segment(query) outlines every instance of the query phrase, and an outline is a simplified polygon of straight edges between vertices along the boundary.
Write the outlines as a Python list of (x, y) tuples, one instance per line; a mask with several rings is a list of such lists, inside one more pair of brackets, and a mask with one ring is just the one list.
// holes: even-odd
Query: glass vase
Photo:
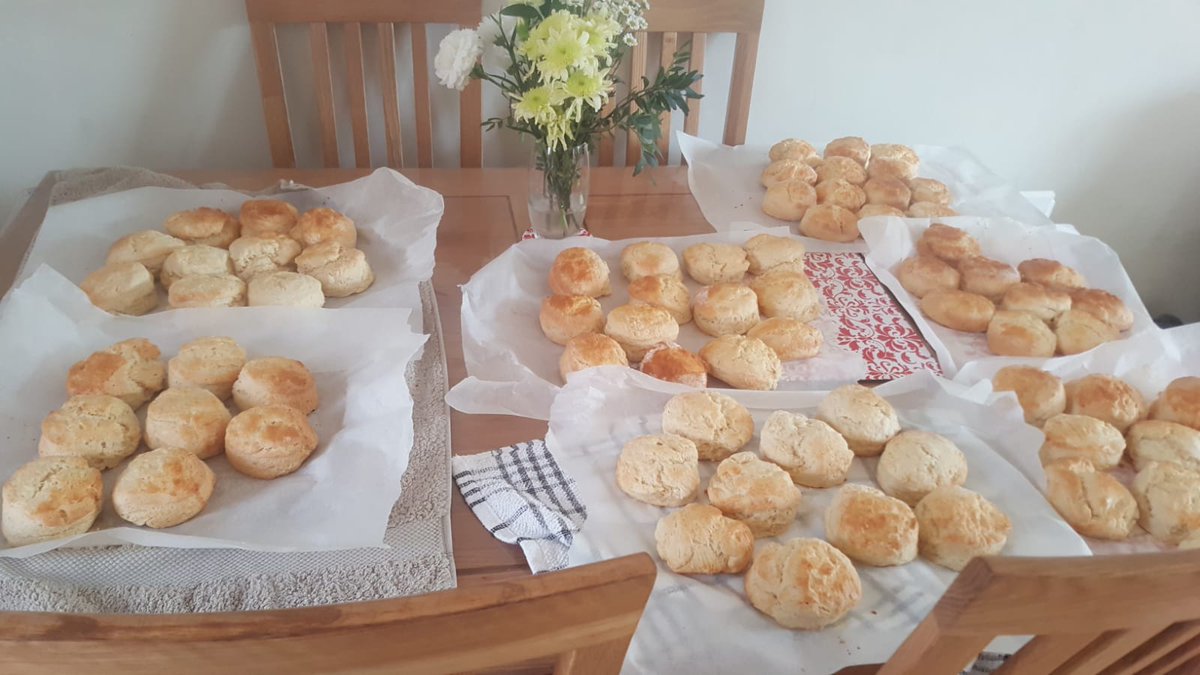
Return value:
[(528, 209), (533, 230), (540, 238), (559, 239), (578, 234), (583, 230), (589, 194), (590, 156), (587, 144), (566, 147), (550, 148), (541, 143), (535, 143), (532, 151), (529, 178), (529, 192)]

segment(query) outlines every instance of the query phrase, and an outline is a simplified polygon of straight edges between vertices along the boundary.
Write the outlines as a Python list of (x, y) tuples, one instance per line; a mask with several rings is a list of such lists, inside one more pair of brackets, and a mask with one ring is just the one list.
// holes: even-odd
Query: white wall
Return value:
[[(1108, 241), (1121, 255), (1152, 312), (1172, 312), (1190, 320), (1200, 319), (1200, 266), (1193, 262), (1200, 248), (1200, 56), (1193, 37), (1200, 22), (1200, 3), (1190, 0), (1133, 3), (1110, 0), (1013, 0), (1006, 2), (851, 0), (828, 3), (768, 0), (748, 140), (764, 144), (793, 134), (818, 140), (855, 133), (874, 141), (961, 145), (1021, 189), (1054, 189), (1059, 195), (1058, 219)], [(0, 0), (0, 191), (0, 217), (19, 206), (24, 192), (51, 168), (127, 164), (161, 168), (266, 168), (269, 158), (242, 0), (55, 0)], [(288, 72), (301, 163), (317, 163), (307, 77), (310, 71), (302, 33), (281, 36)], [(712, 45), (702, 135), (718, 137), (728, 75), (729, 40)], [(437, 116), (438, 164), (453, 165), (457, 124), (451, 92), (438, 92), (436, 103), (451, 112)], [(484, 155), (489, 165), (523, 161), (520, 144), (492, 137)], [(485, 106), (494, 114), (503, 106), (493, 95)], [(348, 135), (343, 135), (343, 154), (349, 157)]]

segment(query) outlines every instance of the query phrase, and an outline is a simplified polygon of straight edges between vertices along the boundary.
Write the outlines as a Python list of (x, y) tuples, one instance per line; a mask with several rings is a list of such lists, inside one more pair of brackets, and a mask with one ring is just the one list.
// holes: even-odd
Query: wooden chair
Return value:
[(998, 635), (1036, 635), (997, 671), (997, 675), (1053, 675), (1200, 673), (1200, 550), (1157, 554), (1054, 559), (991, 557), (973, 560), (952, 584), (938, 603), (886, 664), (843, 669), (838, 675), (958, 674)]
[[(323, 162), (329, 168), (339, 167), (339, 159), (329, 38), (329, 24), (340, 24), (344, 32), (346, 77), (356, 167), (371, 167), (363, 44), (363, 24), (375, 24), (378, 36), (384, 124), (388, 166), (399, 168), (405, 165), (396, 77), (395, 25), (405, 23), (411, 25), (417, 167), (432, 167), (432, 126), (430, 96), (430, 73), (426, 33), (426, 24), (451, 24), (473, 28), (481, 21), (481, 0), (245, 0), (250, 25), (273, 164), (277, 168), (294, 168), (296, 163), (276, 33), (278, 24), (308, 24), (312, 58)], [(460, 160), (463, 167), (480, 167), (482, 147), (482, 108), (480, 83), (474, 80), (460, 95)]]
[(561, 572), (400, 599), (278, 611), (179, 615), (80, 615), (33, 613), (0, 613), (0, 673), (86, 672), (93, 675), (148, 673), (451, 673), (517, 663), (558, 655), (556, 673), (617, 673), (655, 581), (656, 565), (645, 553)]
[[(631, 66), (631, 82), (639, 83), (642, 75), (653, 77), (647, 71), (648, 51), (647, 34), (661, 34), (661, 63), (670, 63), (677, 49), (690, 39), (690, 68), (704, 72), (704, 55), (708, 33), (735, 33), (736, 37), (734, 57), (723, 136), (723, 142), (728, 145), (739, 145), (745, 142), (764, 6), (764, 0), (653, 0), (647, 14), (648, 32), (638, 34), (638, 42), (629, 55)], [(692, 101), (684, 121), (684, 132), (695, 135), (698, 131), (702, 101)], [(614, 165), (614, 141), (612, 137), (601, 138), (598, 149), (598, 163), (603, 166)], [(634, 134), (626, 134), (626, 166), (633, 166), (638, 160), (640, 147)], [(671, 120), (669, 115), (664, 115), (661, 121), (663, 133), (659, 143), (659, 151), (664, 159), (669, 149)], [(702, 79), (696, 88), (700, 90), (703, 83)]]

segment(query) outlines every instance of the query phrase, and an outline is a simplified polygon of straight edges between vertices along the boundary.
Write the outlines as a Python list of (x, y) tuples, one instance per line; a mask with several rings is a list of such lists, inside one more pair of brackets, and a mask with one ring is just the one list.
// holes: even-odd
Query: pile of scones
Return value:
[(344, 297), (365, 291), (375, 279), (364, 253), (356, 247), (358, 238), (355, 223), (345, 215), (329, 208), (316, 208), (300, 214), (294, 206), (281, 200), (250, 200), (243, 203), (237, 217), (219, 209), (204, 207), (171, 215), (164, 223), (164, 231), (145, 230), (122, 237), (110, 247), (105, 265), (88, 276), (80, 285), (95, 306), (116, 314), (142, 315), (159, 306), (156, 279), (167, 292), (168, 305), (173, 308), (279, 305), (301, 307), (322, 307), (327, 297)]
[[(816, 630), (837, 622), (860, 602), (863, 587), (854, 565), (895, 566), (912, 562), (918, 555), (935, 564), (960, 571), (973, 557), (1000, 553), (1013, 527), (1008, 517), (984, 497), (963, 487), (969, 467), (961, 450), (947, 437), (921, 430), (904, 430), (892, 405), (866, 386), (848, 385), (831, 391), (819, 404), (814, 418), (781, 409), (771, 413), (760, 431), (758, 453), (746, 449), (756, 430), (750, 412), (733, 398), (714, 391), (688, 392), (671, 397), (662, 412), (662, 433), (634, 438), (623, 446), (616, 467), (616, 482), (626, 495), (649, 505), (675, 509), (661, 518), (654, 531), (657, 553), (670, 570), (682, 574), (742, 574), (749, 603), (785, 628)], [(797, 518), (804, 490), (837, 489), (824, 515), (825, 539), (803, 538), (766, 543), (755, 551), (755, 539), (782, 536)], [(879, 487), (845, 483), (855, 458), (875, 458), (875, 480)], [(701, 492), (700, 462), (716, 462), (715, 472)]]
[[(698, 243), (683, 250), (683, 266), (672, 248), (657, 242), (637, 242), (621, 251), (621, 270), (628, 282), (629, 302), (605, 314), (597, 298), (612, 294), (609, 265), (594, 251), (580, 247), (564, 249), (555, 259), (547, 276), (552, 293), (541, 304), (538, 320), (547, 339), (565, 347), (560, 359), (560, 373), (565, 381), (570, 373), (601, 365), (632, 365), (659, 379), (704, 389), (710, 375), (737, 389), (775, 390), (782, 374), (782, 362), (812, 358), (819, 353), (823, 340), (821, 332), (810, 323), (821, 314), (818, 292), (804, 272), (805, 245), (796, 239), (760, 234), (741, 245), (718, 243)], [(690, 322), (713, 339), (695, 354), (675, 343), (681, 325)], [(693, 296), (683, 282), (683, 270), (703, 287)]]
[[(248, 359), (245, 350), (229, 337), (205, 337), (187, 343), (165, 364), (159, 348), (144, 338), (127, 339), (94, 353), (70, 367), (66, 383), (67, 401), (43, 420), (37, 458), (21, 467), (3, 484), (0, 529), (12, 547), (81, 534), (89, 530), (103, 509), (103, 472), (119, 466), (132, 456), (116, 479), (110, 498), (117, 516), (132, 524), (154, 528), (169, 528), (196, 517), (206, 506), (216, 486), (216, 475), (204, 461), (223, 454), (234, 469), (254, 479), (269, 480), (295, 472), (317, 448), (319, 440), (307, 417), (318, 408), (319, 398), (313, 374), (299, 361), (278, 357)], [(144, 429), (136, 412), (145, 405)], [(135, 455), (143, 442), (150, 450)], [(232, 399), (236, 415), (226, 405)]]

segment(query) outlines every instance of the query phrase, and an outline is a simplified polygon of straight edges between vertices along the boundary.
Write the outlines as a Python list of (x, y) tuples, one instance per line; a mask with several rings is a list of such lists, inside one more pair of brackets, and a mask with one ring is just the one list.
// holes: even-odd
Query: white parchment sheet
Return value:
[[(886, 660), (935, 604), (956, 573), (918, 559), (904, 566), (884, 568), (855, 565), (863, 583), (863, 600), (846, 618), (825, 630), (811, 632), (786, 630), (753, 608), (746, 600), (741, 575), (689, 576), (674, 574), (660, 562), (658, 579), (628, 655), (623, 673), (831, 673), (845, 666)], [(638, 380), (621, 368), (603, 367), (572, 380), (554, 401), (547, 444), (567, 474), (578, 482), (578, 490), (589, 515), (571, 550), (572, 566), (644, 551), (656, 559), (654, 531), (657, 521), (672, 510), (639, 503), (622, 493), (615, 482), (615, 468), (622, 445), (636, 436), (661, 432), (661, 412), (669, 398), (687, 389), (666, 382)], [(1006, 399), (984, 404), (959, 396), (960, 387), (923, 371), (875, 389), (895, 406), (904, 428), (929, 430), (949, 437), (963, 450), (970, 470), (965, 486), (993, 501), (1013, 521), (1013, 531), (1002, 554), (1018, 556), (1058, 556), (1089, 555), (1086, 544), (1057, 515), (1029, 481), (1000, 455), (1002, 448), (1017, 450), (1039, 443), (1037, 431), (1018, 423), (1022, 415), (1015, 401)], [(746, 449), (758, 452), (758, 435), (768, 415), (778, 408), (812, 415), (825, 392), (780, 392), (769, 399), (758, 392), (731, 392), (752, 412), (757, 434)], [(803, 502), (798, 520), (780, 540), (824, 536), (823, 513), (837, 489), (803, 489)], [(874, 485), (875, 459), (855, 459), (849, 482)], [(1021, 642), (1010, 638), (993, 644), (994, 649), (1006, 650)], [(715, 470), (715, 464), (701, 463), (703, 485)]]
[[(1134, 326), (1123, 337), (1149, 330), (1157, 330), (1146, 308), (1115, 251), (1098, 239), (1077, 234), (1070, 226), (1033, 227), (1005, 218), (981, 218), (962, 216), (938, 220), (966, 231), (979, 241), (983, 255), (1016, 266), (1022, 261), (1033, 258), (1055, 259), (1081, 272), (1090, 286), (1113, 293), (1121, 299), (1134, 314)], [(951, 376), (966, 363), (979, 359), (1011, 360), (1011, 357), (994, 356), (988, 349), (985, 334), (956, 331), (934, 323), (920, 311), (919, 300), (904, 289), (893, 273), (901, 261), (916, 254), (916, 243), (930, 224), (930, 219), (878, 217), (864, 220), (859, 226), (869, 249), (864, 259), (875, 274), (903, 306), (934, 350), (947, 376)]]
[(124, 543), (181, 548), (235, 548), (278, 551), (311, 551), (380, 546), (391, 508), (398, 498), (412, 445), (412, 401), (405, 378), (405, 366), (419, 351), (427, 337), (409, 332), (407, 309), (356, 309), (338, 310), (265, 307), (227, 309), (189, 309), (134, 318), (111, 316), (91, 305), (76, 287), (44, 266), (8, 295), (0, 310), (0, 396), (5, 403), (0, 414), (0, 433), (6, 441), (0, 451), (0, 480), (5, 480), (24, 463), (36, 458), (42, 418), (66, 402), (65, 380), (70, 365), (117, 341), (144, 336), (162, 349), (164, 361), (172, 357), (182, 344), (203, 336), (232, 336), (251, 357), (282, 356), (300, 360), (315, 374), (321, 406), (309, 419), (321, 441), (315, 453), (297, 472), (271, 481), (255, 480), (233, 470), (222, 455), (206, 461), (217, 476), (216, 488), (206, 509), (198, 517), (164, 531), (133, 527), (118, 518), (110, 503), (111, 487), (126, 464), (105, 472), (105, 507), (93, 530), (80, 536), (13, 548), (0, 548), (0, 557), (24, 557), (62, 546), (78, 547)]
[[(554, 395), (562, 385), (558, 362), (564, 348), (550, 341), (540, 329), (539, 316), (541, 301), (552, 293), (546, 278), (555, 258), (563, 249), (579, 246), (592, 249), (609, 264), (612, 294), (599, 299), (605, 313), (629, 301), (628, 284), (621, 272), (620, 253), (627, 246), (638, 241), (659, 241), (681, 254), (687, 246), (704, 242), (743, 243), (763, 230), (663, 238), (643, 238), (612, 241), (581, 236), (567, 240), (531, 240), (515, 244), (476, 273), (462, 289), (462, 341), (468, 376), (454, 387), (446, 398), (453, 408), (470, 414), (508, 414), (547, 420)], [(822, 317), (814, 323), (826, 337), (820, 354), (811, 360), (784, 362), (784, 374), (779, 389), (810, 389), (863, 379), (867, 366), (859, 355), (836, 345), (837, 322), (823, 305)], [(712, 339), (690, 323), (681, 326), (677, 342), (694, 353)], [(810, 252), (843, 252), (845, 247), (798, 236)], [(702, 286), (685, 275), (685, 283), (694, 295)], [(790, 235), (784, 227), (765, 231), (778, 236)], [(652, 379), (637, 372), (635, 377)]]
[[(769, 163), (767, 145), (724, 146), (677, 131), (677, 141), (688, 166), (688, 174), (691, 191), (707, 220), (719, 231), (749, 227), (790, 225), (762, 213), (761, 204), (765, 191), (760, 182), (761, 173)], [(1047, 226), (1053, 224), (1048, 215), (964, 150), (938, 146), (912, 145), (921, 160), (918, 176), (939, 180), (949, 187), (953, 196), (952, 206), (961, 213), (975, 216), (1010, 217), (1032, 225)], [(1039, 200), (1053, 208), (1053, 197), (1039, 196)], [(815, 146), (820, 150), (825, 146), (821, 143)]]

